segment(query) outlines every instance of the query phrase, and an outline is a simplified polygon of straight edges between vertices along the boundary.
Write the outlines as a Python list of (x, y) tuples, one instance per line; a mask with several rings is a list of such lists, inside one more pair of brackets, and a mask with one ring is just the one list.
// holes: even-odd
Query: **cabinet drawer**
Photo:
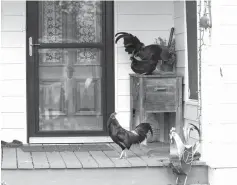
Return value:
[(144, 105), (146, 110), (173, 110), (175, 109), (176, 101), (176, 94), (177, 90), (176, 83), (176, 79), (170, 78), (172, 79), (167, 79), (147, 79), (144, 85), (145, 85), (145, 91), (144, 96), (145, 94), (144, 101)]
[(156, 92), (154, 93), (150, 92), (146, 92), (145, 97), (145, 102), (153, 104), (161, 103), (162, 102), (166, 103), (167, 101), (167, 103), (170, 102), (175, 102), (175, 93), (173, 92)]
[(168, 85), (169, 86), (173, 85), (175, 88), (176, 84), (176, 80), (177, 82), (176, 78), (165, 78), (155, 79), (149, 78), (151, 79), (145, 79), (144, 84), (146, 86), (156, 85), (159, 86), (164, 86)]
[(168, 79), (162, 80), (158, 79), (160, 80), (155, 80), (149, 81), (148, 79), (145, 85), (145, 100), (147, 103), (149, 102), (153, 104), (164, 102), (175, 102), (176, 88), (176, 80), (174, 79)]
[(176, 111), (176, 107), (177, 107), (175, 103), (176, 102), (161, 102), (156, 104), (148, 103), (148, 102), (146, 103), (145, 101), (144, 105), (144, 109), (149, 112), (149, 111), (152, 112), (174, 112)]

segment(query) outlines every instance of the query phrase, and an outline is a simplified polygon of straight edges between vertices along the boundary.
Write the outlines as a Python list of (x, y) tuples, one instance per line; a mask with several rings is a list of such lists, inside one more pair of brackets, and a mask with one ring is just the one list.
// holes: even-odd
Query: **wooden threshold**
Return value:
[(101, 143), (112, 142), (111, 138), (106, 136), (95, 136), (93, 137), (30, 137), (29, 139), (29, 143), (32, 144), (41, 144), (50, 143), (54, 144), (65, 143), (65, 144), (72, 143)]

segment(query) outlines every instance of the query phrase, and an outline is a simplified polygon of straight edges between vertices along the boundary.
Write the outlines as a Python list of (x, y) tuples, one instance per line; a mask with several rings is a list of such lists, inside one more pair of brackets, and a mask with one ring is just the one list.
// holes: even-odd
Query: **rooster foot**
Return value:
[(125, 150), (124, 149), (121, 153), (120, 158), (119, 156), (120, 159), (125, 158), (127, 158), (127, 154)]

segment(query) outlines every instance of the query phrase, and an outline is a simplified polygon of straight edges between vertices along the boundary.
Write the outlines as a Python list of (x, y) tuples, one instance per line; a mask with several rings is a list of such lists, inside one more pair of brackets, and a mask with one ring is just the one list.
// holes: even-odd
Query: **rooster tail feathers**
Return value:
[(140, 124), (137, 126), (136, 126), (135, 130), (139, 135), (140, 133), (140, 132), (145, 134), (146, 136), (150, 130), (152, 137), (153, 135), (153, 131), (150, 123), (142, 123)]
[(196, 130), (198, 132), (199, 140), (201, 137), (199, 128), (195, 125), (191, 123), (189, 123), (188, 126), (183, 128), (184, 137), (186, 144), (189, 140), (190, 138), (191, 131)]
[(137, 45), (138, 44), (144, 46), (144, 43), (140, 42), (140, 40), (135, 36), (129, 33), (125, 32), (119, 32), (114, 36), (117, 37), (115, 43), (117, 43), (119, 39), (120, 41), (120, 39), (125, 37), (130, 39), (128, 40), (133, 43), (131, 44)]
[(130, 34), (126, 32), (119, 32), (115, 34), (115, 37), (121, 34), (126, 35)]
[(117, 37), (115, 41), (116, 44), (121, 38), (122, 38), (128, 35), (121, 35)]
[[(115, 37), (117, 37), (115, 41), (116, 44), (122, 38), (126, 36), (133, 36), (130, 34), (126, 32), (118, 32), (117, 34), (115, 34)], [(118, 37), (117, 36), (118, 36)]]
[(191, 123), (189, 123), (191, 126), (192, 124), (192, 126), (198, 133), (199, 135), (199, 139), (200, 137), (200, 129), (195, 125)]

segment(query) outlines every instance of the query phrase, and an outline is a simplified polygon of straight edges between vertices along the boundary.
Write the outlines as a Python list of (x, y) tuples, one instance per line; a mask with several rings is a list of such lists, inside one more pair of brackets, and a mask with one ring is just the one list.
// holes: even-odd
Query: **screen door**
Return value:
[(28, 88), (28, 93), (31, 96), (27, 100), (30, 107), (29, 114), (34, 109), (34, 119), (31, 114), (28, 117), (28, 123), (30, 125), (30, 135), (47, 135), (51, 136), (60, 134), (68, 136), (83, 135), (106, 135), (106, 125), (105, 123), (109, 113), (113, 111), (113, 103), (109, 105), (113, 101), (113, 96), (107, 92), (113, 92), (113, 61), (113, 44), (112, 13), (112, 8), (111, 3), (98, 1), (39, 1), (37, 2), (27, 2), (27, 23), (28, 49), (27, 53), (28, 57), (28, 82), (27, 86), (33, 86)]

